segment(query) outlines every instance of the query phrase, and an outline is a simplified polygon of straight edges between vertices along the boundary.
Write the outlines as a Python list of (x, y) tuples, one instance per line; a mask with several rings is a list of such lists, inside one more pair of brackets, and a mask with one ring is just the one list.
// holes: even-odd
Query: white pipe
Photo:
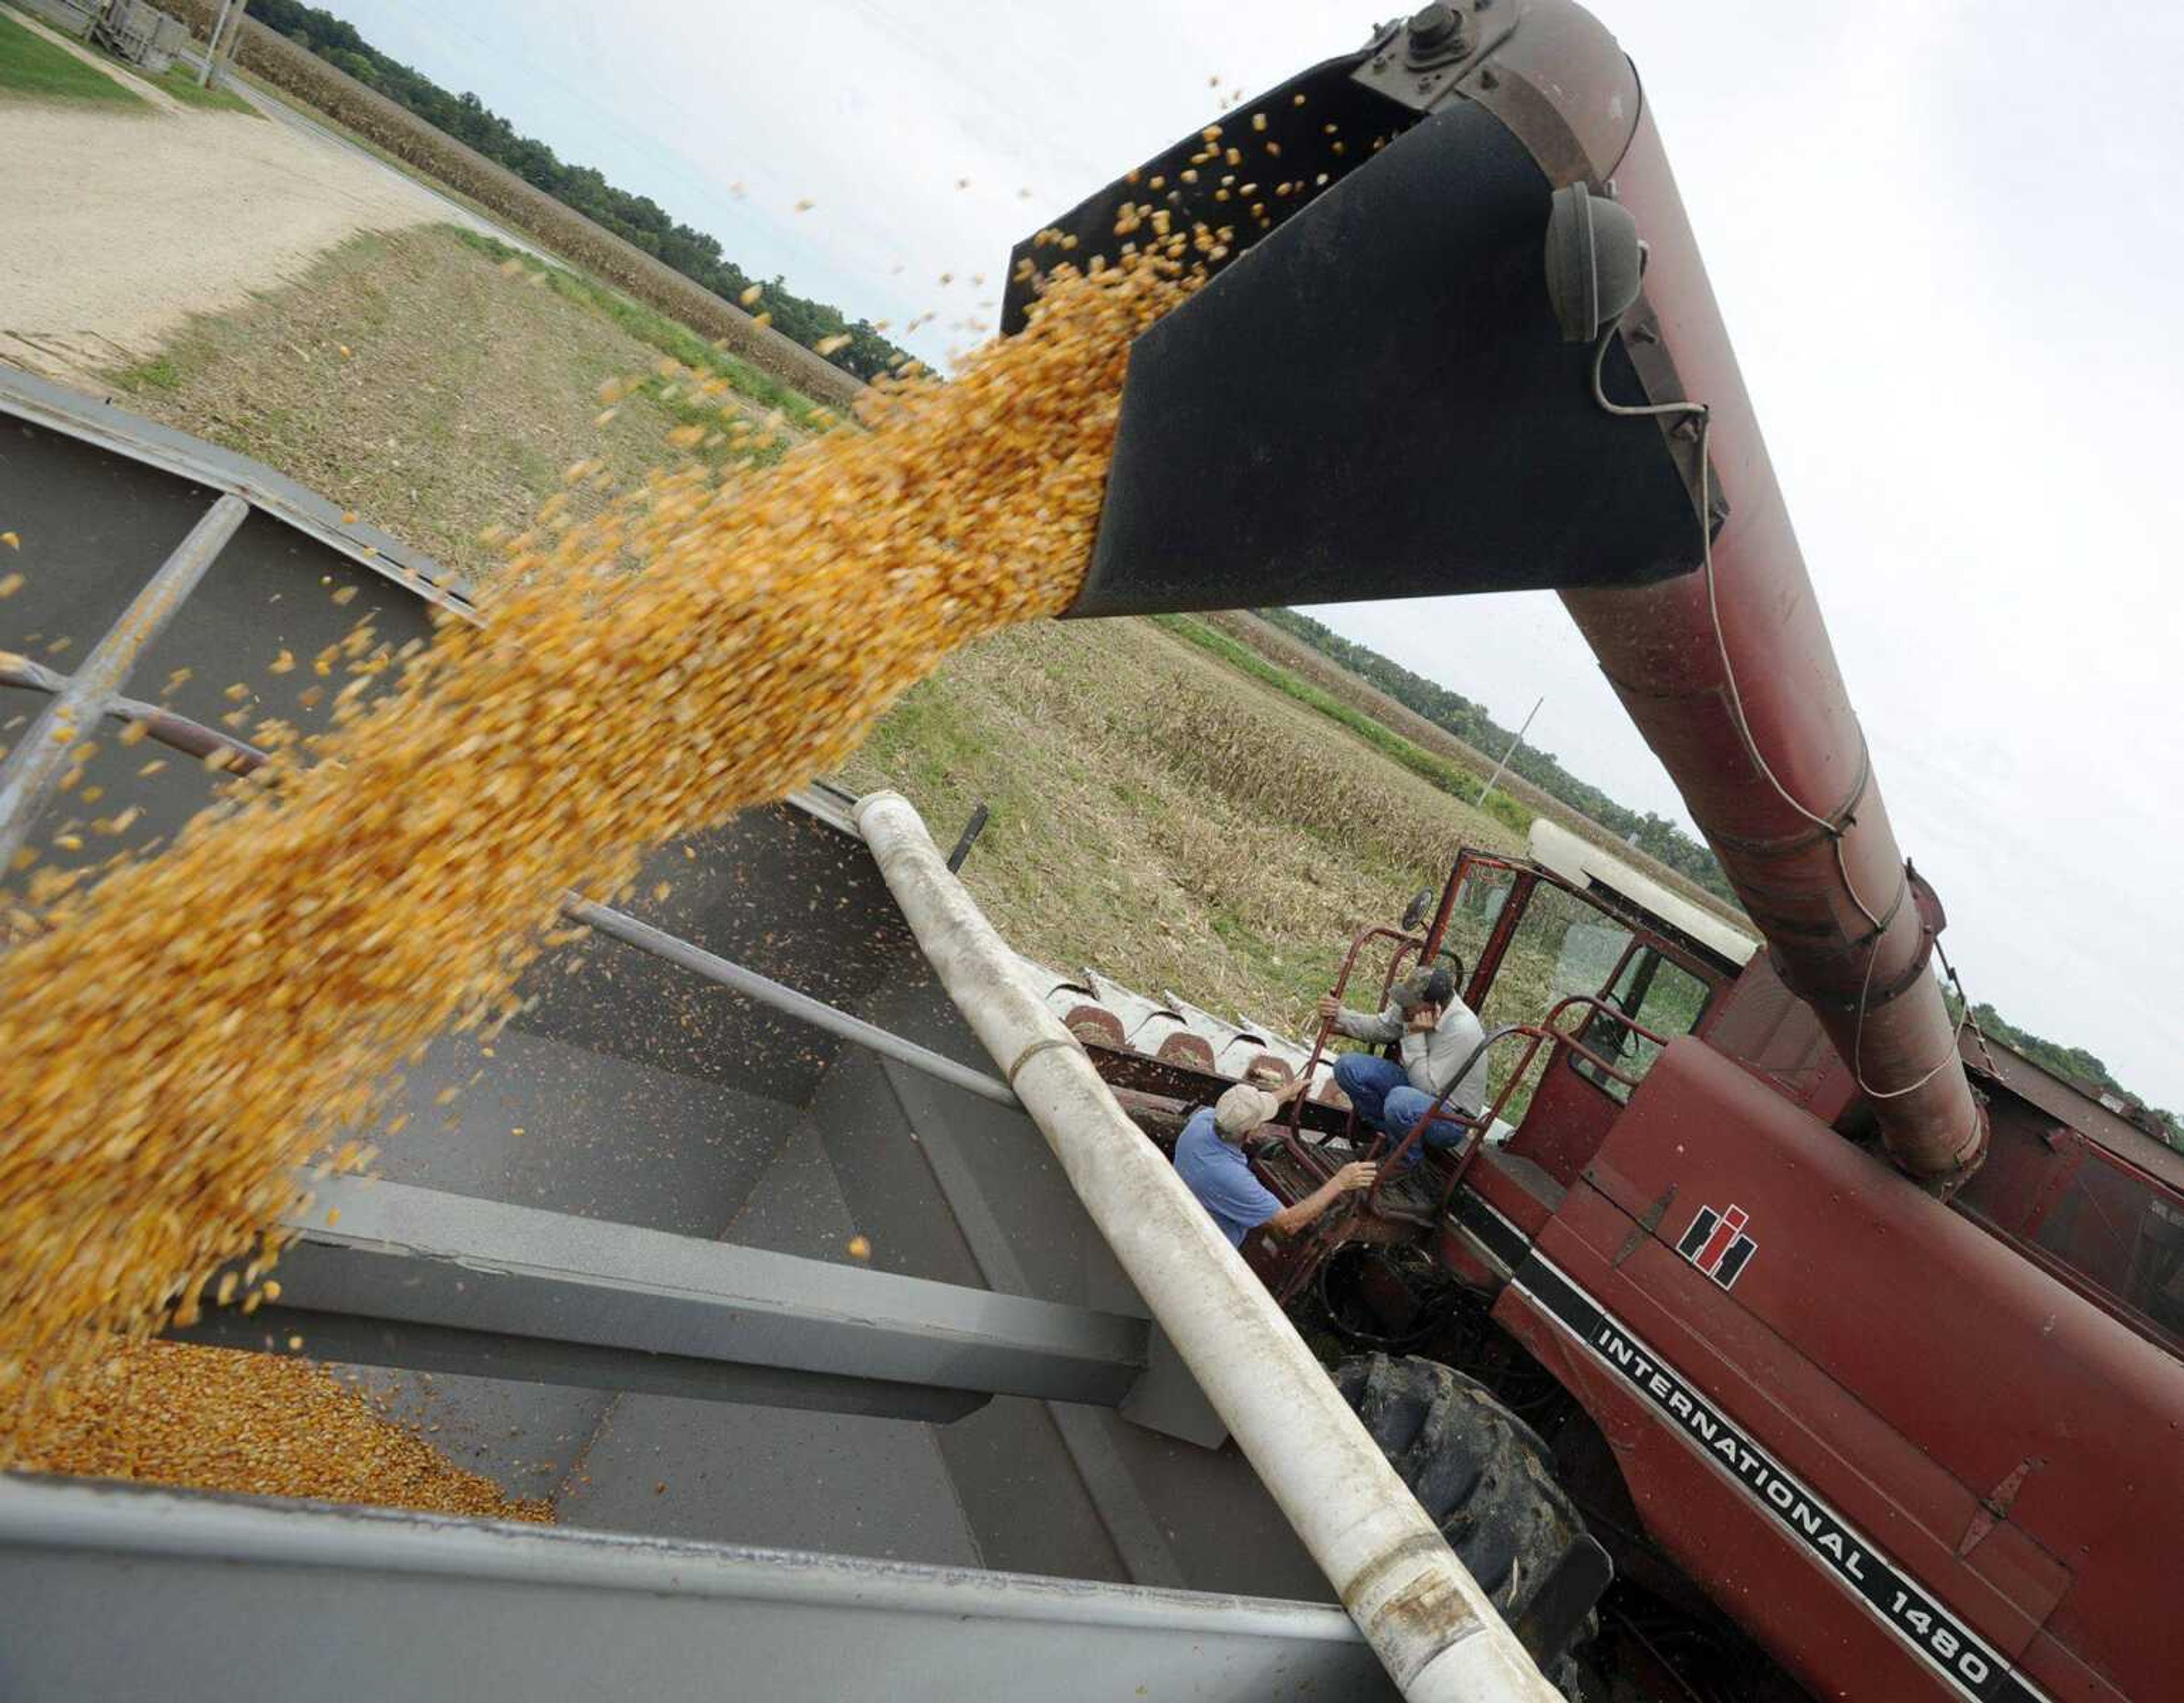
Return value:
[(898, 794), (882, 792), (860, 801), (855, 819), (928, 960), (1044, 1134), (1093, 1220), (1361, 1630), (1410, 1703), (1561, 1703), (1503, 1621), (1372, 1441), (1280, 1309), (1156, 1148), (1124, 1115), (1078, 1041), (1011, 972), (1015, 957), (952, 874), (914, 809)]

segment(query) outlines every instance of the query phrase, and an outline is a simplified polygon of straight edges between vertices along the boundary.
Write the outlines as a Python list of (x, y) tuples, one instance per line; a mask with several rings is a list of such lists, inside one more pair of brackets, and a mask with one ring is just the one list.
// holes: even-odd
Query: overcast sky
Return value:
[[(2024, 1027), (2092, 1049), (2137, 1092), (2184, 1112), (2184, 744), (2177, 700), (2184, 515), (2178, 290), (2184, 285), (2184, 13), (2153, 3), (1911, 3), (1886, 11), (1753, 0), (1598, 0), (1641, 69), (1759, 412), (1903, 842), (1947, 901), (1951, 950), (1971, 990)], [(1017, 238), (1214, 114), (1220, 87), (1255, 92), (1363, 38), (1374, 14), (1328, 0), (1258, 0), (1248, 8), (1171, 1), (800, 0), (794, 6), (660, 0), (333, 0), (373, 43), (716, 237), (744, 268), (877, 320), (941, 311), (917, 349), (936, 358), (970, 340)], [(1482, 703), (1511, 728), (1544, 693), (1534, 739), (1618, 798), (1689, 821), (1669, 782), (1625, 721), (1556, 600), (1544, 594), (1321, 610), (1329, 623)]]

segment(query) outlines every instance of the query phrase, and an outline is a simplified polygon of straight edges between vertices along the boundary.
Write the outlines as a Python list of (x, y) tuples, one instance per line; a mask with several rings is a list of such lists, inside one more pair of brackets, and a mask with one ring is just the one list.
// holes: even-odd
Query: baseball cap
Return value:
[(1279, 1109), (1275, 1097), (1248, 1085), (1238, 1084), (1223, 1092), (1215, 1104), (1214, 1114), (1217, 1128), (1224, 1137), (1240, 1138), (1272, 1120)]
[(1392, 991), (1392, 997), (1398, 1005), (1407, 1008), (1425, 1003), (1443, 1007), (1448, 1005), (1454, 995), (1453, 978), (1446, 968), (1437, 966), (1430, 969), (1414, 969), (1399, 980)]

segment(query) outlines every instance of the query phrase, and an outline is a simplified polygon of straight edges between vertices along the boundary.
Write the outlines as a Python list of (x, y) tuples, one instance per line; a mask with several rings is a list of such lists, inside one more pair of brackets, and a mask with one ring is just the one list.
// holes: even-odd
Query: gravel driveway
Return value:
[(65, 381), (149, 355), (189, 314), (228, 310), (296, 275), (309, 260), (359, 231), (385, 231), (451, 218), (449, 203), (368, 155), (311, 129), (239, 114), (187, 110), (164, 99), (153, 112), (118, 114), (55, 103), (0, 100), (0, 358)]

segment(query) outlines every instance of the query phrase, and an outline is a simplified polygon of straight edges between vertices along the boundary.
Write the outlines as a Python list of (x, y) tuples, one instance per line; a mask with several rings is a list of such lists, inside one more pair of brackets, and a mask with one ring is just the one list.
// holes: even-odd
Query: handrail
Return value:
[(1560, 1041), (1579, 1052), (1615, 1080), (1635, 1090), (1639, 1080), (1618, 1069), (1573, 1035), (1557, 1028), (1556, 1019), (1563, 1010), (1573, 1006), (1585, 1006), (1665, 1051), (1669, 1039), (1644, 1027), (1618, 1008), (1596, 996), (1573, 994), (1557, 1002), (1543, 1020), (1544, 1026)]
[[(1301, 1101), (1309, 1092), (1312, 1075), (1324, 1054), (1326, 1043), (1334, 1030), (1332, 1019), (1322, 1019), (1301, 1075), (1306, 1087), (1291, 1102), (1283, 1138), (1290, 1153), (1311, 1174), (1323, 1180), (1333, 1173), (1323, 1168), (1301, 1139)], [(1368, 941), (1377, 937), (1396, 941), (1398, 948), (1391, 957), (1384, 982), (1382, 1002), (1384, 1006), (1407, 947), (1424, 947), (1422, 939), (1384, 925), (1371, 925), (1359, 931), (1352, 939), (1331, 992), (1340, 1001), (1354, 970), (1358, 958)], [(1357, 1118), (1352, 1106), (1345, 1137), (1354, 1141)]]
[(1505, 869), (1513, 875), (1528, 872), (1527, 866), (1493, 853), (1484, 852), (1467, 846), (1460, 847), (1444, 885), (1443, 894), (1422, 949), (1422, 961), (1428, 961), (1443, 947), (1448, 924), (1452, 919), (1457, 891), (1467, 868)]
[(1494, 1045), (1513, 1035), (1525, 1034), (1534, 1037), (1518, 1069), (1508, 1078), (1491, 1108), (1477, 1115), (1457, 1110), (1444, 1120), (1467, 1126), (1470, 1132), (1454, 1169), (1460, 1175), (1514, 1085), (1521, 1078), (1536, 1052), (1540, 1040), (1546, 1038), (1535, 1025), (1518, 1024), (1502, 1026), (1484, 1036), (1444, 1087), (1392, 1150), (1381, 1159), (1365, 1203), (1368, 1210), (1378, 1210), (1381, 1186), (1422, 1141), (1424, 1131), (1440, 1118), (1449, 1096)]
[[(1363, 1203), (1366, 1210), (1378, 1212), (1382, 1185), (1422, 1142), (1425, 1130), (1436, 1120), (1457, 1124), (1469, 1131), (1443, 1187), (1440, 1210), (1444, 1212), (1485, 1138), (1529, 1069), (1543, 1042), (1582, 1058), (1613, 1079), (1635, 1090), (1639, 1081), (1557, 1024), (1562, 1012), (1572, 1007), (1588, 1007), (1665, 1049), (1668, 1040), (1646, 1029), (1595, 995), (1573, 994), (1556, 1002), (1539, 1025), (1522, 1023), (1503, 1025), (1486, 1034), (1463, 1061), (1449, 1082), (1396, 1145), (1383, 1157)], [(1526, 1036), (1529, 1045), (1490, 1104), (1476, 1116), (1457, 1110), (1444, 1114), (1448, 1097), (1493, 1047), (1513, 1036)], [(1377, 1139), (1367, 1158), (1373, 1158), (1380, 1144)]]

